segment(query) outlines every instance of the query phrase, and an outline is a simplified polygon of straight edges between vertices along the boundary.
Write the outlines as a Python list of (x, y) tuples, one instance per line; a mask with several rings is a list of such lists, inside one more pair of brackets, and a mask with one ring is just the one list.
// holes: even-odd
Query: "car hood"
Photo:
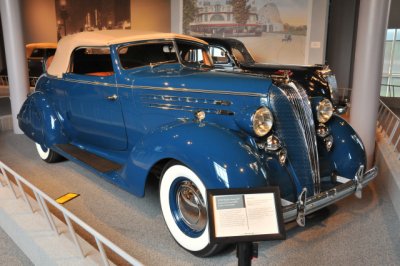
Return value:
[(216, 72), (205, 69), (202, 70), (185, 67), (180, 67), (175, 65), (162, 66), (153, 68), (147, 67), (138, 71), (134, 71), (129, 74), (131, 85), (135, 87), (140, 87), (169, 88), (177, 90), (196, 90), (207, 93), (234, 94), (240, 94), (258, 96), (265, 96), (272, 83), (271, 79), (247, 74), (237, 74), (221, 72)]

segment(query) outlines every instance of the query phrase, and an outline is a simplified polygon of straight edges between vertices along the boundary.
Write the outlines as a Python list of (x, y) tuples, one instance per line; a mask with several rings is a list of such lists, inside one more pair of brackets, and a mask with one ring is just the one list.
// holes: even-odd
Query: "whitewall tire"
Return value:
[(37, 143), (35, 143), (36, 145), (36, 149), (39, 156), (42, 160), (47, 162), (50, 163), (58, 162), (64, 159), (63, 158), (63, 157), (57, 153), (52, 150), (41, 145)]
[(195, 255), (203, 257), (211, 255), (219, 251), (221, 245), (210, 245), (210, 239), (208, 225), (208, 214), (207, 207), (206, 188), (198, 176), (194, 172), (184, 165), (175, 162), (168, 165), (162, 175), (160, 182), (160, 199), (161, 207), (166, 224), (170, 232), (178, 244)]

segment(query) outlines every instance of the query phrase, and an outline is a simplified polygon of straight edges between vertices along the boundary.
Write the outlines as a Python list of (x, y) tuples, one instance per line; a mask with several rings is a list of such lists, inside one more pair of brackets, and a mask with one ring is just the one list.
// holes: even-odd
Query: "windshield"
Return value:
[[(149, 42), (137, 44), (133, 44), (121, 47), (118, 51), (121, 65), (124, 69), (128, 69), (145, 66), (156, 67), (164, 64), (181, 63), (184, 65), (192, 67), (212, 67), (212, 62), (207, 51), (207, 46), (202, 44), (193, 42), (178, 40), (174, 46), (174, 41)], [(175, 46), (179, 50), (177, 54)]]
[(187, 66), (194, 67), (212, 67), (212, 61), (210, 58), (208, 51), (208, 47), (199, 43), (184, 41), (179, 40), (176, 42), (178, 48), (180, 57), (183, 64)]
[(163, 42), (147, 43), (136, 44), (128, 46), (125, 46), (119, 49), (118, 52), (121, 64), (124, 69), (128, 69), (145, 66), (153, 66), (162, 64), (166, 62), (171, 63), (178, 63), (179, 61), (177, 57), (175, 49), (172, 41), (167, 41)]

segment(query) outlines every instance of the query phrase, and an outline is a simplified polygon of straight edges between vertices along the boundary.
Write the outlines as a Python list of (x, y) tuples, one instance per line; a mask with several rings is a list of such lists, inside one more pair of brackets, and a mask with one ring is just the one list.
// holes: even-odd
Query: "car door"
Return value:
[(70, 69), (69, 73), (64, 74), (66, 102), (66, 119), (73, 133), (72, 135), (73, 141), (81, 145), (90, 145), (104, 149), (115, 150), (125, 150), (127, 147), (127, 137), (121, 105), (118, 95), (118, 89), (116, 85), (116, 79), (111, 60), (110, 51), (108, 47), (83, 47), (75, 50), (72, 55)]

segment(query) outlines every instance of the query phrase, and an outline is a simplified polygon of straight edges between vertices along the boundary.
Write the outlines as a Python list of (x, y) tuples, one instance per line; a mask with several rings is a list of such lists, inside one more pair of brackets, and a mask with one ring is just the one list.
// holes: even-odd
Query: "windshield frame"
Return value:
[[(123, 43), (116, 46), (116, 56), (118, 59), (118, 66), (121, 70), (125, 70), (127, 71), (145, 67), (153, 68), (155, 66), (160, 66), (156, 63), (162, 63), (159, 65), (163, 65), (166, 61), (155, 62), (151, 62), (150, 64), (133, 67), (127, 67), (122, 64), (120, 50), (134, 46), (142, 45), (161, 44), (171, 44), (175, 50), (176, 62), (172, 62), (168, 64), (179, 64), (186, 67), (197, 68), (204, 68), (202, 67), (210, 68), (214, 67), (209, 51), (208, 45), (202, 43), (189, 40), (181, 39), (173, 38), (175, 39), (168, 39), (146, 40), (137, 42)], [(204, 64), (195, 64), (188, 62), (182, 58), (178, 43), (182, 43), (192, 45), (196, 48), (200, 48), (202, 51), (202, 56), (207, 55), (208, 64), (202, 65)]]
[(191, 62), (188, 62), (182, 58), (181, 51), (178, 44), (179, 43), (193, 44), (197, 46), (198, 48), (202, 49), (202, 54), (203, 58), (206, 54), (208, 58), (204, 61), (208, 61), (208, 64), (198, 64), (198, 68), (202, 68), (204, 67), (209, 68), (213, 68), (214, 66), (211, 56), (209, 52), (209, 46), (205, 44), (198, 42), (188, 40), (180, 39), (175, 39), (174, 41), (175, 47), (176, 52), (177, 50), (177, 55), (179, 58), (181, 64), (186, 67), (196, 68), (196, 65)]

